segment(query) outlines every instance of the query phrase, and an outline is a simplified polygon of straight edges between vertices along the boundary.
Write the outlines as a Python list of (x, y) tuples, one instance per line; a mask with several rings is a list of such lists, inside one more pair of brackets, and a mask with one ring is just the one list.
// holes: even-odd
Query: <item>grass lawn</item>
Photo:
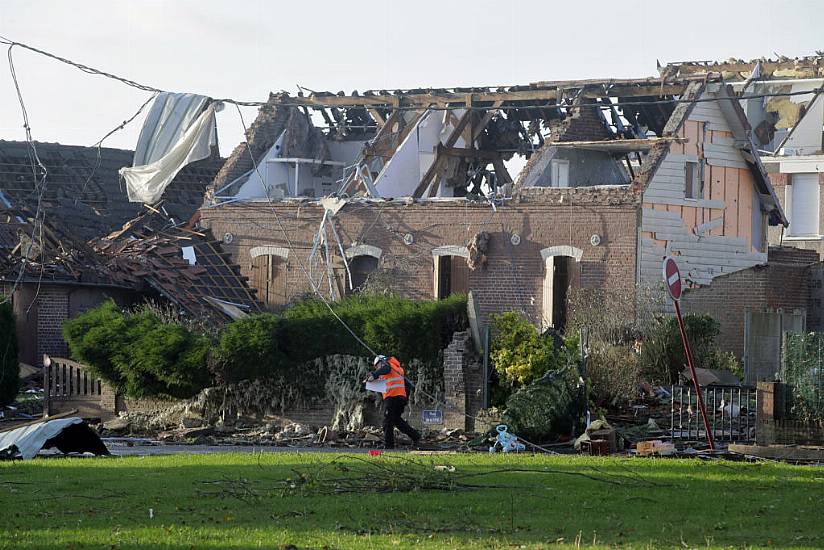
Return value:
[(26, 462), (0, 463), (0, 548), (76, 549), (85, 548), (290, 548), (533, 548), (549, 546), (708, 547), (824, 547), (824, 469), (771, 463), (704, 462), (695, 460), (621, 459), (541, 456), (457, 455), (413, 457), (429, 467), (452, 464), (456, 472), (438, 472), (444, 478), (503, 469), (544, 470), (483, 474), (465, 479), (473, 484), (497, 485), (493, 488), (446, 492), (428, 491), (372, 494), (316, 494), (322, 486), (308, 482), (308, 494), (291, 489), (289, 479), (300, 479), (300, 472), (330, 471), (330, 462), (338, 458), (335, 476), (352, 476), (364, 459), (397, 465), (411, 455), (339, 458), (341, 455), (276, 453), (268, 454), (226, 454), (84, 459), (40, 459)]

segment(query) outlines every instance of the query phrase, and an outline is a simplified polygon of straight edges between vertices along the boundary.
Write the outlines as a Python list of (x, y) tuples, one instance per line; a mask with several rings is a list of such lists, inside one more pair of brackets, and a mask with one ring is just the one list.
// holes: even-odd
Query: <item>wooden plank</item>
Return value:
[(377, 109), (371, 108), (367, 110), (375, 121), (379, 129), (383, 127), (386, 121)]
[(720, 200), (695, 199), (673, 198), (662, 197), (661, 199), (649, 199), (645, 193), (644, 200), (655, 205), (665, 205), (672, 204), (682, 206), (691, 206), (714, 209), (723, 210), (725, 206), (724, 202)]
[[(493, 103), (497, 101), (514, 104), (544, 100), (555, 100), (563, 93), (568, 97), (580, 91), (580, 97), (590, 98), (607, 97), (628, 97), (674, 95), (682, 95), (688, 82), (672, 82), (665, 84), (648, 84), (650, 80), (642, 79), (621, 84), (612, 84), (605, 90), (603, 86), (582, 84), (578, 81), (562, 82), (558, 84), (559, 88), (537, 89), (510, 91), (497, 91), (487, 90), (473, 93), (431, 90), (420, 93), (377, 94), (369, 95), (347, 96), (313, 94), (306, 97), (293, 97), (285, 95), (271, 99), (269, 103), (275, 105), (280, 104), (311, 107), (346, 107), (350, 106), (379, 107), (418, 107), (456, 105), (461, 106), (470, 103), (477, 107), (479, 103)], [(610, 81), (595, 81), (603, 84)]]
[(492, 161), (493, 166), (497, 179), (497, 183), (499, 186), (514, 182), (514, 181), (506, 168), (505, 164), (501, 158), (497, 158)]
[(724, 234), (727, 236), (738, 236), (738, 218), (739, 214), (738, 191), (738, 170), (724, 168), (724, 193), (726, 206), (724, 220)]
[(723, 168), (744, 169), (749, 169), (749, 167), (744, 160), (731, 160), (717, 157), (707, 159), (707, 165), (715, 166)]
[(728, 450), (733, 453), (742, 455), (774, 460), (801, 461), (824, 462), (824, 447), (806, 446), (774, 445), (766, 446), (730, 444)]
[(738, 219), (737, 235), (752, 244), (752, 230), (753, 222), (752, 217), (753, 195), (753, 186), (742, 177), (743, 171), (736, 171), (739, 177), (738, 184), (738, 197), (737, 201)]
[(491, 109), (486, 111), (484, 115), (478, 123), (472, 127), (470, 139), (466, 142), (473, 147), (475, 142), (481, 134), (503, 103), (503, 100), (497, 100), (493, 105)]
[[(443, 167), (445, 156), (441, 154), (440, 144), (436, 156), (429, 168), (412, 194), (413, 197), (420, 197), (423, 192), (428, 188), (430, 183), (433, 178)], [(468, 109), (461, 117), (458, 123), (453, 129), (443, 146), (444, 149), (452, 148), (460, 137), (464, 129), (471, 119), (472, 111)], [(437, 181), (432, 185), (438, 185)]]

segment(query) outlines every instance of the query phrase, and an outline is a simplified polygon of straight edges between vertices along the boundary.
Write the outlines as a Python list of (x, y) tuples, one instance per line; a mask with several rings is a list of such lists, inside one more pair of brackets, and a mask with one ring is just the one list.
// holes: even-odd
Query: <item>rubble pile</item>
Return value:
[[(350, 430), (335, 429), (327, 425), (317, 427), (271, 417), (258, 421), (248, 418), (242, 418), (230, 426), (224, 423), (193, 425), (192, 416), (184, 416), (178, 425), (159, 427), (158, 418), (169, 419), (168, 415), (151, 416), (131, 413), (96, 426), (104, 438), (131, 441), (135, 444), (180, 444), (203, 445), (268, 446), (302, 448), (372, 448), (380, 445), (383, 440), (383, 433), (380, 427), (368, 426)], [(425, 436), (427, 450), (482, 450), (486, 448), (487, 436), (483, 434), (470, 434), (458, 429), (444, 429), (437, 431), (429, 431)], [(412, 443), (402, 436), (398, 439), (403, 446)]]

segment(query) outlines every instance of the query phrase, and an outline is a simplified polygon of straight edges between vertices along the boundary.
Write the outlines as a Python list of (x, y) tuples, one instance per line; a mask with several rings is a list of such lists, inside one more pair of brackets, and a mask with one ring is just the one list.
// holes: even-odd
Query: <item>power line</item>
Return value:
[[(373, 355), (378, 355), (365, 341), (360, 338), (338, 314), (318, 289), (307, 269), (304, 265), (302, 259), (298, 258), (297, 261), (299, 267), (310, 284), (313, 291), (321, 300), (330, 312), (336, 319), (351, 335), (362, 346)], [(255, 172), (261, 180), (261, 182), (265, 182), (265, 180), (259, 171), (258, 164), (255, 158), (248, 141), (248, 130), (239, 105), (235, 105), (244, 131), (244, 139), (246, 147), (252, 161)], [(268, 203), (272, 208), (273, 216), (290, 248), (293, 248), (293, 243), (281, 221), (271, 198), (268, 192), (266, 194)]]
[[(603, 106), (611, 105), (616, 107), (635, 106), (669, 105), (685, 103), (698, 103), (723, 100), (736, 101), (775, 97), (789, 97), (824, 92), (824, 86), (805, 91), (761, 93), (727, 97), (699, 98), (690, 99), (676, 98), (647, 101), (636, 101), (612, 102)], [(0, 35), (0, 43), (12, 46), (17, 46), (60, 62), (74, 67), (88, 74), (104, 77), (118, 81), (126, 85), (140, 90), (158, 93), (166, 91), (159, 88), (140, 83), (133, 80), (86, 65), (29, 45), (9, 39)], [(387, 104), (386, 108), (402, 111), (418, 111), (427, 109), (437, 111), (468, 110), (486, 111), (491, 110), (492, 106), (459, 106), (455, 105), (409, 106), (394, 106)], [(543, 105), (504, 106), (500, 108), (508, 109), (528, 110), (567, 107), (572, 106), (556, 103), (550, 103)], [(228, 98), (215, 98), (215, 101), (220, 101), (238, 106), (260, 107), (269, 103), (260, 101), (245, 101)], [(294, 107), (325, 107), (322, 105), (314, 105), (310, 102), (304, 101), (281, 101), (277, 106)], [(344, 108), (369, 107), (361, 104), (353, 103), (331, 105), (327, 107)], [(762, 80), (756, 80), (752, 82), (770, 82)], [(393, 97), (401, 98), (402, 94)], [(582, 88), (581, 84), (575, 88)], [(662, 85), (667, 81), (662, 80)]]
[[(37, 237), (40, 247), (40, 271), (35, 294), (26, 311), (28, 313), (38, 298), (45, 267), (45, 248), (43, 240), (43, 224), (45, 218), (42, 206), (42, 202), (47, 183), (48, 170), (42, 162), (38, 154), (36, 145), (33, 139), (27, 111), (17, 76), (12, 53), (15, 44), (10, 44), (7, 53), (9, 68), (20, 106), (29, 153), (30, 161), (34, 183), (33, 191), (37, 193), (36, 205), (30, 238), (25, 249), (21, 246), (21, 262), (19, 270), (11, 289), (4, 301), (10, 300), (23, 280), (28, 260)], [(41, 171), (42, 176), (38, 178), (38, 170)]]
[(76, 196), (74, 204), (76, 206), (81, 198), (84, 194), (88, 184), (94, 176), (102, 161), (102, 144), (106, 139), (133, 121), (158, 94), (159, 93), (153, 93), (139, 108), (129, 119), (123, 121), (122, 123), (106, 134), (93, 146), (96, 147), (96, 161), (90, 173), (86, 179), (79, 194)]

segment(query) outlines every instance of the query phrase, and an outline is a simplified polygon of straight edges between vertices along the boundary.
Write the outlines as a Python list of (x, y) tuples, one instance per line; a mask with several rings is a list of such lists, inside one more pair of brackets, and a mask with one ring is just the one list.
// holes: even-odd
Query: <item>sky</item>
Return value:
[[(270, 91), (297, 92), (297, 86), (334, 92), (373, 89), (527, 84), (543, 80), (656, 76), (656, 62), (808, 55), (824, 48), (824, 3), (819, 0), (653, 2), (612, 0), (577, 3), (549, 1), (417, 0), (410, 2), (345, 0), (304, 2), (265, 0), (102, 0), (0, 0), (0, 35), (159, 89), (252, 101), (264, 101)], [(150, 94), (99, 76), (94, 76), (17, 47), (12, 56), (35, 140), (90, 146), (133, 114)], [(5, 58), (0, 63), (0, 140), (25, 140), (20, 107)], [(221, 153), (227, 156), (242, 138), (242, 127), (236, 109), (230, 107), (217, 114)], [(106, 140), (105, 146), (133, 149), (142, 123), (141, 117)], [(254, 107), (243, 109), (247, 125), (255, 118)]]

